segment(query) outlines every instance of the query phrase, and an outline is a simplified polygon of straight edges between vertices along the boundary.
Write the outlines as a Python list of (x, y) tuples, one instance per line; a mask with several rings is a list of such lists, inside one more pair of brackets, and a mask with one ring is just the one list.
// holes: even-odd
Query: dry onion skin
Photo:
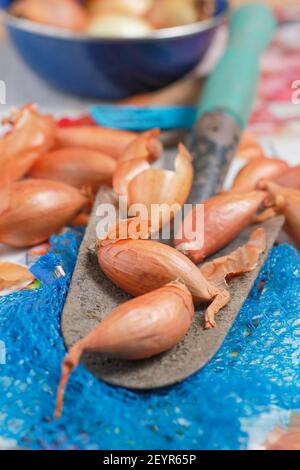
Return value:
[[(158, 220), (160, 226), (167, 222), (169, 223), (186, 201), (190, 193), (194, 174), (191, 155), (183, 145), (179, 143), (178, 154), (175, 160), (175, 171), (156, 168), (148, 168), (138, 174), (129, 181), (126, 181), (128, 202), (129, 206), (136, 204), (142, 204), (147, 210), (149, 218), (152, 215), (153, 204), (157, 205), (157, 212), (154, 217)], [(173, 206), (174, 210), (170, 211)]]
[(55, 122), (52, 116), (40, 114), (34, 105), (27, 105), (19, 110), (14, 110), (10, 117), (4, 119), (3, 123), (12, 126), (12, 129), (4, 136), (0, 142), (0, 162), (1, 166), (0, 185), (0, 212), (7, 207), (9, 189), (9, 185), (27, 174), (40, 155), (52, 148), (55, 141)]
[(285, 217), (285, 229), (297, 243), (300, 247), (300, 190), (292, 189), (280, 186), (273, 182), (262, 181), (260, 184), (260, 188), (267, 190), (269, 195), (270, 214), (272, 217), (273, 213), (282, 213)]
[(204, 0), (200, 1), (192, 0), (163, 0), (157, 1), (157, 0), (153, 2), (153, 6), (147, 14), (147, 18), (155, 28), (165, 28), (193, 23), (210, 17), (213, 15), (215, 7), (215, 2), (212, 0)]
[(116, 162), (113, 158), (98, 151), (82, 148), (61, 148), (42, 155), (37, 161), (30, 172), (30, 176), (34, 178), (60, 181), (80, 189), (84, 186), (90, 185), (93, 190), (97, 190), (102, 183), (107, 183), (111, 182), (116, 166)]
[(0, 242), (12, 247), (26, 247), (35, 245), (44, 242), (52, 235), (64, 227), (67, 223), (71, 221), (80, 210), (87, 202), (87, 197), (78, 190), (61, 182), (42, 180), (27, 179), (13, 184), (11, 190), (9, 206), (0, 216)]
[(275, 427), (273, 431), (269, 434), (266, 441), (264, 445), (264, 450), (300, 450), (300, 418), (298, 414), (292, 411), (288, 429), (285, 429), (280, 426)]
[(153, 162), (157, 160), (162, 156), (163, 152), (163, 146), (159, 139), (160, 135), (160, 129), (153, 129), (143, 133), (135, 138), (126, 148), (122, 154), (119, 159), (119, 163), (123, 163), (125, 161), (141, 158), (145, 159), (150, 162)]
[(247, 243), (229, 254), (206, 263), (199, 268), (204, 277), (210, 282), (219, 287), (227, 285), (227, 281), (233, 277), (252, 271), (256, 268), (260, 256), (266, 249), (266, 234), (264, 228), (258, 228), (252, 232)]
[(269, 158), (255, 158), (248, 163), (240, 170), (235, 179), (232, 186), (231, 191), (235, 191), (239, 192), (244, 191), (250, 191), (256, 188), (257, 183), (262, 179), (274, 179), (289, 169), (288, 164), (282, 160)]
[(77, 366), (81, 357), (84, 352), (92, 352), (103, 353), (127, 360), (137, 360), (149, 358), (171, 349), (183, 338), (189, 329), (194, 316), (194, 308), (191, 294), (183, 284), (177, 281), (169, 284), (142, 296), (128, 301), (117, 307), (89, 334), (72, 346), (63, 361), (61, 379), (58, 389), (55, 416), (60, 417), (62, 409), (64, 394), (64, 390), (72, 372)]
[(130, 143), (137, 137), (136, 133), (128, 131), (105, 128), (100, 126), (86, 125), (88, 126), (71, 127), (67, 128), (57, 128), (56, 133), (56, 140), (59, 147), (76, 147), (96, 150), (117, 159), (122, 155)]
[(9, 11), (14, 15), (23, 17), (29, 20), (37, 22), (42, 24), (54, 26), (75, 31), (84, 31), (87, 24), (87, 15), (83, 6), (76, 0), (18, 0), (16, 3), (15, 1)]
[(144, 158), (137, 158), (130, 160), (122, 161), (118, 166), (114, 174), (113, 179), (113, 189), (115, 193), (119, 196), (127, 196), (128, 192), (128, 185), (131, 180), (137, 175), (142, 172), (151, 168), (149, 162)]
[[(176, 248), (189, 257), (193, 262), (198, 263), (202, 261), (210, 255), (215, 253), (232, 241), (253, 221), (257, 212), (265, 197), (265, 193), (261, 191), (252, 191), (243, 193), (223, 193), (204, 201), (204, 243), (199, 245), (196, 240), (195, 234), (188, 235), (188, 230), (194, 228), (194, 221), (198, 219), (197, 211), (202, 211), (201, 205), (196, 205), (183, 221), (183, 225), (175, 238), (175, 244)], [(184, 237), (180, 234), (183, 233)]]
[(120, 12), (105, 12), (92, 17), (87, 28), (87, 33), (95, 37), (115, 37), (126, 38), (147, 36), (152, 30), (151, 24), (142, 18)]
[(33, 275), (28, 269), (27, 267), (19, 264), (8, 262), (0, 262), (0, 296), (7, 295), (24, 289), (30, 285), (36, 279)]

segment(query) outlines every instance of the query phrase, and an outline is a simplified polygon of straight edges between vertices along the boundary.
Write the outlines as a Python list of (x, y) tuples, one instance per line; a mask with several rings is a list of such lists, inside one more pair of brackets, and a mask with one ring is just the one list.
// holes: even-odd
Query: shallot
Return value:
[(30, 172), (30, 176), (35, 178), (61, 181), (74, 187), (81, 188), (86, 185), (90, 185), (96, 191), (102, 183), (111, 181), (114, 172), (116, 168), (116, 162), (113, 158), (98, 151), (82, 148), (61, 148), (42, 155), (37, 161)]
[(137, 136), (137, 134), (133, 132), (106, 128), (98, 126), (91, 125), (89, 126), (85, 126), (62, 128), (57, 128), (56, 135), (58, 145), (62, 147), (75, 147), (86, 148), (102, 152), (116, 159), (120, 157), (128, 146)]
[(50, 236), (64, 227), (67, 223), (71, 221), (74, 217), (87, 202), (87, 197), (78, 190), (61, 182), (42, 180), (36, 180), (28, 179), (12, 184), (8, 208), (0, 214), (0, 242), (8, 245), (12, 247), (25, 247), (34, 245), (46, 241)]
[(22, 290), (29, 286), (36, 279), (33, 275), (28, 269), (27, 267), (19, 264), (8, 262), (0, 262), (0, 296), (8, 295), (8, 294)]
[(240, 170), (235, 179), (232, 187), (230, 191), (235, 191), (239, 192), (244, 191), (249, 191), (253, 190), (261, 179), (274, 179), (290, 168), (287, 163), (281, 160), (273, 158), (262, 158), (256, 158), (252, 160), (248, 163)]
[(135, 360), (148, 358), (166, 351), (175, 346), (185, 335), (189, 329), (194, 315), (194, 308), (191, 295), (187, 288), (180, 282), (176, 281), (135, 299), (129, 301), (117, 307), (90, 333), (71, 347), (63, 362), (61, 380), (58, 389), (55, 416), (60, 417), (62, 409), (64, 394), (64, 390), (72, 372), (77, 366), (81, 357), (84, 352), (94, 352), (107, 354), (129, 360)]

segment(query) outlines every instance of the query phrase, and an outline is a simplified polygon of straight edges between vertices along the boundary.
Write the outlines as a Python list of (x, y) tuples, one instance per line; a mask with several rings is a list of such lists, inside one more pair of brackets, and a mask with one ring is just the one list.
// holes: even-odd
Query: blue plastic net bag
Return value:
[(58, 264), (62, 264), (67, 276), (44, 283), (40, 290), (26, 291), (0, 299), (0, 339), (5, 347), (6, 364), (0, 365), (0, 437), (11, 444), (34, 449), (241, 449), (258, 446), (263, 443), (266, 435), (279, 422), (284, 425), (288, 424), (290, 410), (300, 409), (299, 352), (300, 332), (300, 255), (288, 245), (282, 245), (273, 249), (222, 348), (212, 361), (201, 371), (177, 386), (147, 393), (132, 392), (107, 385), (96, 379), (80, 365), (74, 373), (67, 388), (63, 415), (60, 420), (53, 420), (55, 396), (65, 349), (60, 332), (60, 317), (82, 235), (75, 231), (52, 239), (53, 252), (40, 259), (34, 269), (46, 277)]

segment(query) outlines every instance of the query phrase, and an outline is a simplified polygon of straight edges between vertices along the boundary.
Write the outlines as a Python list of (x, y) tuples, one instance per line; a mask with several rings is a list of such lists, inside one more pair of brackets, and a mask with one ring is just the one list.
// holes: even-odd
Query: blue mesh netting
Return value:
[(64, 268), (68, 275), (55, 281), (51, 278), (40, 290), (23, 292), (0, 299), (0, 340), (5, 342), (7, 364), (0, 366), (0, 437), (12, 440), (23, 448), (44, 449), (233, 449), (247, 448), (254, 425), (258, 423), (257, 433), (263, 429), (262, 422), (269, 423), (269, 428), (276, 424), (265, 418), (274, 410), (300, 409), (299, 353), (300, 329), (300, 255), (288, 245), (282, 245), (273, 249), (246, 303), (219, 353), (203, 370), (177, 386), (152, 393), (137, 393), (109, 386), (97, 380), (81, 366), (75, 371), (67, 390), (63, 417), (56, 422), (52, 417), (61, 361), (66, 351), (60, 333), (60, 316), (81, 238), (80, 234), (74, 231), (52, 239), (54, 253), (46, 255), (37, 264), (36, 269), (47, 274), (63, 259)]

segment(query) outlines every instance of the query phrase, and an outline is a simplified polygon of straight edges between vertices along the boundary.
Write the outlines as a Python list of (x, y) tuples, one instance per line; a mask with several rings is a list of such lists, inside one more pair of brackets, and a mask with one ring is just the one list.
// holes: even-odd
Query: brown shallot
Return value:
[(74, 0), (17, 0), (12, 6), (10, 10), (12, 14), (40, 23), (64, 28), (77, 31), (81, 31), (85, 28), (87, 20), (87, 16), (83, 7), (78, 1)]
[(128, 146), (137, 136), (137, 134), (129, 131), (112, 129), (99, 126), (89, 125), (84, 126), (61, 128), (57, 127), (56, 134), (57, 143), (61, 147), (75, 147), (86, 148), (102, 152), (116, 159), (120, 157)]
[(148, 217), (153, 217), (159, 221), (160, 226), (166, 222), (170, 222), (186, 201), (190, 192), (193, 180), (193, 172), (192, 157), (183, 145), (179, 143), (178, 154), (175, 160), (175, 171), (157, 168), (149, 168), (139, 173), (128, 182), (128, 177), (126, 182), (127, 186), (128, 205), (140, 204), (147, 209)]
[(299, 165), (289, 169), (282, 174), (274, 180), (278, 185), (291, 188), (292, 189), (300, 189), (300, 165)]
[(227, 281), (233, 277), (252, 271), (256, 268), (261, 253), (265, 251), (266, 247), (266, 234), (264, 228), (258, 228), (253, 231), (247, 243), (229, 254), (206, 263), (200, 267), (200, 271), (207, 280), (217, 286), (222, 286), (227, 285)]
[(96, 191), (102, 183), (111, 181), (113, 175), (116, 168), (116, 162), (113, 158), (98, 151), (82, 148), (61, 148), (42, 155), (37, 161), (30, 172), (30, 176), (34, 178), (60, 181), (80, 189), (84, 186), (89, 185)]
[(224, 289), (219, 289), (205, 279), (198, 268), (185, 256), (177, 250), (167, 245), (146, 238), (150, 236), (151, 232), (148, 222), (136, 218), (122, 221), (108, 233), (106, 238), (98, 242), (97, 253), (99, 265), (109, 279), (126, 292), (134, 296), (142, 295), (158, 288), (177, 279), (181, 279), (192, 294), (195, 303), (211, 303), (206, 312), (206, 327), (211, 327), (215, 325), (214, 318), (217, 312), (230, 301), (230, 294)]
[(8, 262), (0, 262), (0, 296), (8, 295), (8, 294), (22, 290), (29, 286), (35, 279), (33, 275), (28, 269), (27, 267), (19, 264)]
[(284, 229), (293, 237), (296, 242), (300, 245), (300, 190), (292, 189), (280, 186), (273, 182), (264, 181), (260, 183), (260, 187), (268, 191), (269, 195), (268, 203), (271, 207), (266, 212), (267, 216), (279, 213), (283, 214), (286, 220)]
[(261, 146), (257, 141), (255, 137), (251, 132), (247, 131), (245, 131), (242, 135), (240, 143), (236, 153), (238, 157), (243, 159), (247, 161), (249, 161), (256, 158), (264, 158), (265, 154)]
[(153, 129), (143, 133), (134, 139), (126, 148), (120, 157), (118, 162), (122, 162), (134, 159), (141, 158), (145, 159), (150, 162), (153, 162), (157, 160), (161, 157), (163, 152), (163, 148), (162, 144), (159, 139), (160, 133), (160, 129)]
[[(252, 192), (233, 193), (229, 192), (220, 194), (209, 199), (195, 206), (185, 219), (182, 226), (175, 237), (175, 244), (176, 248), (189, 257), (193, 262), (198, 263), (202, 261), (210, 255), (215, 253), (237, 237), (241, 231), (247, 227), (253, 220), (259, 208), (265, 197), (265, 193), (261, 191), (250, 191)], [(204, 215), (203, 226), (199, 227), (194, 227), (194, 221), (201, 218), (197, 216), (204, 210)], [(188, 233), (196, 229), (203, 231), (204, 238), (201, 243), (197, 240), (196, 233)]]
[(78, 190), (61, 182), (42, 180), (27, 179), (13, 184), (11, 190), (9, 201), (9, 206), (5, 211), (0, 214), (0, 242), (8, 245), (12, 247), (25, 247), (34, 245), (45, 241), (53, 234), (58, 231), (71, 221), (84, 205), (88, 202), (87, 197)]
[(250, 191), (256, 188), (257, 183), (262, 179), (274, 179), (290, 168), (287, 163), (281, 160), (273, 158), (255, 158), (245, 165), (239, 172), (236, 177), (232, 186), (231, 191), (235, 191), (239, 192), (244, 191)]
[(7, 171), (8, 181), (15, 181), (26, 175), (39, 156), (50, 149), (54, 145), (55, 139), (55, 122), (52, 116), (40, 114), (34, 105), (27, 105), (19, 110), (14, 110), (11, 116), (3, 120), (3, 123), (11, 125), (12, 129), (2, 138), (0, 150), (1, 150), (0, 159), (1, 169), (0, 182), (3, 176), (3, 172), (4, 166)]
[(93, 330), (87, 336), (80, 340), (70, 349), (65, 358), (62, 367), (61, 381), (58, 388), (55, 414), (56, 418), (61, 415), (65, 387), (72, 372), (77, 366), (81, 357), (84, 352), (97, 352), (128, 360), (136, 360), (149, 358), (171, 349), (183, 338), (189, 329), (194, 316), (194, 308), (191, 294), (181, 282), (175, 281), (149, 293), (129, 301), (117, 307)]

